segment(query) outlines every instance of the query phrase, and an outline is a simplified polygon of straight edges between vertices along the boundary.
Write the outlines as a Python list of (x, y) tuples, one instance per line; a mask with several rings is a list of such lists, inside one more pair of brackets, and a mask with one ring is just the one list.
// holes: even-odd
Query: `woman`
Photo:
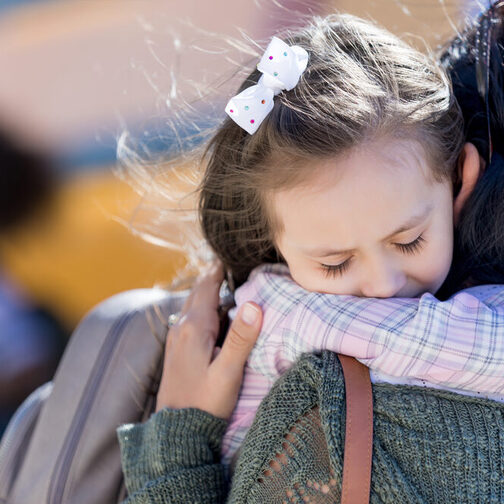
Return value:
[[(144, 426), (127, 426), (119, 430), (123, 453), (123, 466), (131, 502), (224, 502), (227, 494), (223, 471), (217, 457), (220, 440), (238, 393), (243, 365), (254, 342), (261, 320), (260, 313), (251, 304), (242, 307), (218, 356), (211, 361), (218, 325), (216, 307), (220, 274), (217, 267), (199, 283), (185, 307), (181, 321), (171, 332), (167, 346), (163, 378), (158, 397), (158, 411)], [(371, 502), (501, 502), (504, 497), (504, 484), (501, 480), (501, 449), (504, 445), (504, 406), (488, 401), (456, 395), (448, 392), (377, 383), (374, 387), (374, 430)], [(256, 419), (242, 448), (229, 497), (230, 502), (336, 502), (340, 497), (344, 417), (344, 391), (341, 371), (335, 354), (324, 352), (319, 355), (306, 355), (278, 381), (259, 409)], [(442, 288), (447, 296), (462, 284), (500, 283), (504, 280), (497, 243), (484, 242), (485, 228), (473, 226), (475, 222), (493, 222), (485, 214), (485, 205), (474, 204), (491, 194), (499, 195), (499, 179), (503, 161), (498, 154), (500, 133), (499, 114), (490, 115), (489, 110), (502, 110), (499, 51), (494, 50), (492, 59), (486, 60), (489, 50), (481, 43), (490, 32), (491, 19), (498, 10), (495, 6), (464, 41), (456, 40), (442, 60), (451, 70), (456, 92), (466, 117), (467, 131), (466, 139), (476, 144), (488, 166), (472, 195), (471, 209), (478, 214), (477, 220), (463, 213), (457, 232), (457, 253), (450, 277)], [(485, 70), (494, 64), (496, 72), (489, 81)], [(495, 84), (487, 92), (490, 80)], [(479, 246), (471, 248), (471, 240)], [(480, 105), (478, 93), (484, 98)]]

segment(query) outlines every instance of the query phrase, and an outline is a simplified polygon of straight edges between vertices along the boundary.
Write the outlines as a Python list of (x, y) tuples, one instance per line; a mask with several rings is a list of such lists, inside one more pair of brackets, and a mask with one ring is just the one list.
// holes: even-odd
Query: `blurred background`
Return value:
[[(324, 14), (336, 9), (375, 20), (422, 49), (437, 47), (487, 4), (473, 0), (352, 0), (214, 0), (207, 2), (193, 0), (0, 0), (0, 423), (0, 432), (14, 409), (31, 390), (51, 377), (66, 341), (80, 319), (94, 305), (112, 294), (128, 289), (169, 283), (185, 261), (184, 253), (145, 240), (128, 228), (145, 196), (114, 175), (117, 142), (124, 130), (144, 142), (154, 135), (158, 141), (149, 143), (149, 149), (161, 153), (202, 125), (209, 104), (200, 98), (223, 75), (231, 75), (237, 63), (218, 41), (232, 36), (235, 47), (249, 37), (264, 47), (273, 33), (286, 27), (303, 23), (303, 16), (311, 13)], [(174, 132), (172, 118), (180, 118), (181, 102), (191, 114), (190, 124)], [(212, 104), (224, 118), (223, 107), (230, 95), (225, 86)]]

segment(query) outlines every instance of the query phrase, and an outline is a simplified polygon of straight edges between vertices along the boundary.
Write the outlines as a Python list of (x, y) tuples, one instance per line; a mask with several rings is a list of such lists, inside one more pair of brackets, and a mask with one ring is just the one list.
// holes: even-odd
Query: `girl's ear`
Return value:
[(472, 192), (480, 176), (483, 172), (485, 167), (485, 162), (479, 155), (478, 151), (474, 144), (467, 142), (464, 146), (459, 158), (457, 166), (458, 172), (458, 179), (461, 183), (461, 188), (454, 200), (453, 212), (454, 226), (458, 224), (461, 211), (469, 196)]

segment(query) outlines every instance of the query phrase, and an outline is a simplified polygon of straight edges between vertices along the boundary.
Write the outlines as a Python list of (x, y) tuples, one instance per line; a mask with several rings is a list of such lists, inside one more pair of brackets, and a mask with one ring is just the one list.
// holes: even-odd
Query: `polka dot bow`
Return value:
[(273, 107), (273, 98), (283, 90), (291, 90), (296, 86), (302, 73), (306, 68), (308, 61), (308, 52), (299, 46), (290, 46), (277, 37), (273, 37), (257, 67), (263, 74), (256, 85), (251, 86), (229, 100), (224, 111), (242, 128), (250, 134), (254, 134), (264, 119), (271, 111)]

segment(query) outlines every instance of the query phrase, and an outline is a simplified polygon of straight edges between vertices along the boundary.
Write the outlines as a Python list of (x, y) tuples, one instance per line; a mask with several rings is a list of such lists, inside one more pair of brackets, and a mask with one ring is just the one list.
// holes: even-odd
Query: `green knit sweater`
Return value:
[[(118, 431), (129, 504), (186, 503), (267, 503), (298, 502), (335, 503), (340, 497), (345, 421), (345, 400), (343, 376), (336, 354), (323, 352), (318, 355), (305, 355), (275, 385), (263, 402), (242, 447), (229, 491), (223, 469), (219, 462), (219, 447), (226, 425), (224, 421), (197, 409), (163, 410), (155, 414), (144, 424), (121, 426)], [(430, 389), (376, 383), (373, 387), (374, 413), (374, 429), (371, 503), (432, 503), (467, 504), (504, 502), (504, 404)]]

